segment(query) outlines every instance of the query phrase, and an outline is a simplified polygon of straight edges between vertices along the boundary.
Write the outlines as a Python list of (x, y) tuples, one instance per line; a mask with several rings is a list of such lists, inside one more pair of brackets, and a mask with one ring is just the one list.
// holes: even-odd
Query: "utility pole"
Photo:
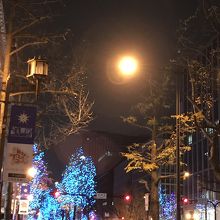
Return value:
[(177, 74), (176, 77), (176, 117), (177, 115), (176, 122), (176, 203), (177, 207), (176, 212), (176, 220), (181, 220), (181, 214), (180, 199), (181, 195), (180, 184), (180, 120), (178, 116), (180, 115), (180, 78), (179, 74)]
[[(3, 57), (1, 57), (1, 62), (3, 62), (1, 65), (1, 81), (0, 102), (1, 110), (0, 115), (0, 167), (0, 171), (1, 169), (0, 178), (1, 182), (0, 191), (0, 207), (2, 203), (2, 198), (3, 176), (3, 166), (4, 152), (6, 135), (7, 121), (8, 104), (9, 98), (8, 89), (8, 85), (10, 65), (10, 56), (12, 40), (12, 18), (10, 15), (9, 20), (8, 33), (6, 34), (5, 32), (5, 37), (1, 38), (1, 46), (4, 47), (5, 45), (5, 49)], [(4, 14), (2, 0), (0, 3), (1, 17), (0, 19), (1, 25), (4, 25)], [(10, 205), (10, 201), (11, 201), (10, 197), (11, 191), (10, 187), (8, 187), (8, 203), (7, 203), (5, 208), (7, 209)], [(6, 216), (6, 212), (5, 214), (5, 219), (10, 217)], [(5, 30), (4, 26), (0, 29)]]
[[(4, 62), (4, 57), (6, 42), (6, 30), (5, 26), (4, 11), (3, 4), (2, 0), (0, 0), (0, 51), (1, 49), (0, 58), (0, 68), (2, 71), (2, 66)], [(1, 75), (0, 79), (1, 81), (2, 75), (3, 74), (0, 74)]]

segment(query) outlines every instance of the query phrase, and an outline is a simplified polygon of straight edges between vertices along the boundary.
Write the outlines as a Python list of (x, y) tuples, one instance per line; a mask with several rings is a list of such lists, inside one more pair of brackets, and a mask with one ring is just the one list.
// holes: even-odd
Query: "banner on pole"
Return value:
[(32, 144), (34, 143), (35, 131), (36, 110), (36, 107), (25, 106), (21, 106), (13, 105), (11, 109), (10, 121), (8, 137), (8, 142), (11, 143), (15, 143)]
[(15, 182), (27, 182), (28, 180), (27, 171), (32, 165), (33, 155), (32, 144), (24, 144), (12, 143), (8, 143), (7, 145), (5, 161), (4, 166), (4, 170), (3, 179), (4, 181)]
[(9, 128), (8, 137), (8, 141), (6, 151), (3, 174), (3, 180), (11, 182), (27, 182), (28, 180), (27, 174), (27, 170), (32, 167), (33, 152), (32, 147), (34, 143), (35, 133), (36, 108), (31, 106), (23, 106), (13, 105), (11, 109), (10, 121)]
[(20, 198), (19, 205), (19, 210), (18, 214), (20, 214), (27, 215), (28, 213), (29, 205), (29, 201), (27, 200), (21, 200)]

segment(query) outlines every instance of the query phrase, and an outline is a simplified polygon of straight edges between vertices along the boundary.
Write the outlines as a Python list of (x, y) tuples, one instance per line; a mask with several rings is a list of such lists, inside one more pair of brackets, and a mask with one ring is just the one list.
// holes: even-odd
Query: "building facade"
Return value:
[[(189, 178), (183, 180), (183, 197), (189, 198), (187, 204), (183, 204), (183, 209), (185, 216), (185, 220), (191, 213), (196, 213), (199, 215), (199, 219), (210, 220), (214, 219), (215, 210), (219, 220), (220, 218), (220, 209), (218, 206), (214, 207), (220, 200), (220, 182), (216, 179), (212, 168), (209, 162), (209, 158), (211, 153), (210, 148), (210, 144), (207, 139), (200, 130), (192, 134), (188, 135), (187, 139), (188, 145), (192, 146), (192, 150), (185, 155), (186, 170), (190, 172)], [(219, 69), (220, 65), (220, 55), (218, 51), (220, 50), (220, 36), (218, 35), (209, 41), (204, 47), (200, 56), (196, 58), (204, 67), (208, 67), (210, 68), (208, 80), (205, 82), (207, 91), (195, 91), (201, 94), (211, 94), (215, 101), (210, 113), (209, 118), (213, 123), (219, 123), (220, 109), (220, 101), (219, 103), (220, 91), (219, 83), (220, 81), (220, 73)], [(184, 89), (185, 98), (192, 96), (192, 89), (189, 83), (189, 77), (187, 74)], [(192, 112), (192, 104), (186, 100), (183, 102), (184, 112)], [(211, 137), (214, 131), (210, 125), (210, 127), (204, 128), (206, 133)], [(220, 145), (218, 143), (218, 149), (220, 149)]]

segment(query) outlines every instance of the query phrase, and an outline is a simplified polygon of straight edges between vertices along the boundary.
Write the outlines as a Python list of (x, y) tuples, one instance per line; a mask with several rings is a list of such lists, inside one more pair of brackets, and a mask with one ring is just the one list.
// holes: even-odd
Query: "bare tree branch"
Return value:
[[(61, 95), (65, 95), (78, 96), (78, 94), (72, 91), (64, 91), (50, 90), (46, 90), (44, 91), (40, 91), (40, 93), (47, 93)], [(35, 91), (24, 91), (20, 92), (12, 93), (11, 92), (10, 97), (18, 96), (22, 95), (35, 94)]]
[(38, 23), (39, 22), (43, 21), (43, 20), (51, 18), (48, 16), (44, 16), (46, 17), (41, 17), (37, 19), (36, 19), (28, 24), (27, 24), (16, 30), (12, 32), (12, 36), (13, 36), (21, 32), (21, 31), (25, 31), (24, 30), (29, 28)]
[(31, 42), (25, 44), (18, 48), (13, 51), (11, 51), (10, 56), (11, 56), (16, 53), (22, 50), (27, 47), (41, 44), (45, 44), (48, 43), (48, 40), (44, 40), (46, 41)]

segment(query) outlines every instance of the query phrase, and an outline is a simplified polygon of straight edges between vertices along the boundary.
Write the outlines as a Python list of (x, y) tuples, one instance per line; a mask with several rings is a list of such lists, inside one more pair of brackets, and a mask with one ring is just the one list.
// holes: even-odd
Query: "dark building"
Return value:
[[(201, 220), (205, 219), (210, 220), (214, 219), (214, 210), (213, 206), (209, 201), (215, 203), (220, 200), (220, 183), (216, 179), (213, 172), (209, 162), (209, 155), (211, 154), (208, 141), (206, 137), (200, 132), (193, 133), (195, 134), (188, 135), (187, 139), (188, 145), (192, 146), (192, 150), (185, 155), (185, 162), (187, 166), (186, 168), (191, 174), (188, 178), (183, 181), (183, 197), (188, 198), (189, 204), (184, 205), (185, 213), (189, 212), (189, 211), (198, 213), (200, 217), (198, 218)], [(220, 61), (219, 54), (215, 54), (220, 48), (220, 36), (218, 35), (210, 40), (204, 47), (202, 53), (203, 55), (196, 58), (205, 66), (211, 64), (210, 79), (206, 82), (208, 85), (209, 91), (212, 95), (216, 101), (213, 110), (210, 115), (210, 119), (215, 122), (219, 121), (220, 111), (220, 105), (219, 101), (220, 93), (219, 83), (220, 77), (219, 73)], [(192, 111), (192, 105), (188, 101), (184, 101), (184, 110), (189, 112)], [(191, 89), (190, 85), (186, 82), (184, 94), (190, 97)], [(206, 128), (206, 132), (212, 134), (213, 130), (212, 128)], [(220, 218), (220, 210), (219, 213), (218, 218)], [(185, 80), (188, 82), (189, 78)]]

